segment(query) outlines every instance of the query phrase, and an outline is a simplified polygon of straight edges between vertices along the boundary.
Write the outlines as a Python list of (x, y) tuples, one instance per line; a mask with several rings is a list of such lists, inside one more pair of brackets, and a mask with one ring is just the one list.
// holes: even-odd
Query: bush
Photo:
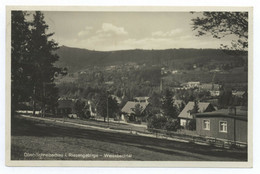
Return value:
[(161, 129), (169, 131), (177, 131), (180, 127), (179, 121), (176, 119), (167, 119), (167, 117), (161, 116), (153, 116), (148, 120), (148, 124), (147, 125), (148, 129)]
[(171, 119), (173, 120), (168, 120), (165, 125), (164, 129), (166, 129), (168, 131), (177, 131), (180, 127), (179, 121), (176, 119)]
[(167, 122), (167, 118), (162, 116), (152, 116), (148, 121), (147, 127), (151, 129), (164, 129), (165, 126)]

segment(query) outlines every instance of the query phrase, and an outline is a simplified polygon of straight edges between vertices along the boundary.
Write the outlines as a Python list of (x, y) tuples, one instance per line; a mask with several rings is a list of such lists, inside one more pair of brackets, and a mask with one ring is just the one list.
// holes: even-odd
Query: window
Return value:
[(203, 120), (203, 129), (206, 130), (210, 130), (210, 121), (208, 120)]
[(219, 124), (219, 131), (221, 132), (225, 132), (226, 134), (227, 130), (227, 122), (225, 121), (220, 121)]

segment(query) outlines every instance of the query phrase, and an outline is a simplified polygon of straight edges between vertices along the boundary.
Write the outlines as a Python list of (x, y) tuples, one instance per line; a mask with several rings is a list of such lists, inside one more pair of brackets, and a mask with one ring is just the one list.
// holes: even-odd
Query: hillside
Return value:
[(222, 50), (212, 49), (178, 49), (156, 50), (143, 50), (137, 49), (133, 50), (111, 51), (95, 51), (84, 49), (74, 48), (63, 46), (55, 52), (61, 57), (57, 63), (58, 66), (67, 67), (71, 73), (88, 67), (89, 66), (101, 66), (123, 64), (131, 62), (134, 62), (138, 64), (155, 65), (163, 65), (169, 66), (175, 68), (181, 68), (186, 69), (195, 64), (199, 66), (215, 66), (219, 64), (231, 64), (237, 66), (242, 66), (245, 62), (242, 56), (235, 56), (228, 54)]

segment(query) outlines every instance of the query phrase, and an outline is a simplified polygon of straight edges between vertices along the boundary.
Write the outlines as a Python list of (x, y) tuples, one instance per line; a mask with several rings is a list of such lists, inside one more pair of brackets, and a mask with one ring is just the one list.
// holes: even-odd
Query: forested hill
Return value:
[(216, 49), (178, 49), (156, 50), (144, 50), (138, 49), (132, 50), (110, 51), (95, 51), (84, 49), (74, 48), (63, 46), (57, 50), (57, 54), (61, 57), (57, 63), (58, 66), (62, 66), (68, 68), (70, 72), (74, 72), (88, 67), (89, 66), (100, 66), (122, 64), (133, 62), (138, 64), (155, 65), (165, 65), (177, 68), (186, 68), (190, 66), (195, 64), (201, 66), (207, 65), (226, 64), (239, 64), (240, 66), (245, 63), (244, 59), (240, 56), (235, 56), (228, 54), (222, 50)]

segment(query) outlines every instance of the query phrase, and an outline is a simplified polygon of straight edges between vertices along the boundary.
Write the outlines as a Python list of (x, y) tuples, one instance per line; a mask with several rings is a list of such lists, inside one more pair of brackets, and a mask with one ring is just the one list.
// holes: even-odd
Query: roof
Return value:
[(219, 90), (220, 86), (219, 84), (205, 83), (203, 84), (201, 84), (200, 87), (201, 89), (210, 90), (216, 90), (214, 91)]
[(232, 95), (239, 97), (242, 97), (245, 93), (245, 91), (232, 91)]
[(198, 81), (189, 81), (191, 82), (187, 82), (187, 84), (200, 84), (200, 82)]
[(150, 98), (148, 97), (134, 97), (135, 100), (148, 100)]
[(236, 114), (232, 113), (231, 113), (229, 109), (222, 109), (211, 112), (200, 113), (196, 114), (196, 117), (224, 117), (235, 118), (243, 120), (247, 120), (248, 112), (248, 111), (243, 108), (239, 107), (236, 107)]
[[(188, 103), (185, 107), (181, 112), (178, 117), (181, 118), (185, 118), (192, 119), (193, 117), (190, 113), (190, 111), (192, 111), (194, 107), (194, 102), (188, 102)], [(211, 104), (206, 102), (200, 102), (198, 103), (199, 111), (200, 113), (205, 111)]]
[(121, 111), (128, 114), (132, 114), (134, 113), (133, 110), (134, 109), (136, 104), (140, 104), (140, 105), (142, 108), (143, 109), (142, 112), (145, 110), (149, 103), (142, 102), (138, 102), (128, 101), (122, 109)]

